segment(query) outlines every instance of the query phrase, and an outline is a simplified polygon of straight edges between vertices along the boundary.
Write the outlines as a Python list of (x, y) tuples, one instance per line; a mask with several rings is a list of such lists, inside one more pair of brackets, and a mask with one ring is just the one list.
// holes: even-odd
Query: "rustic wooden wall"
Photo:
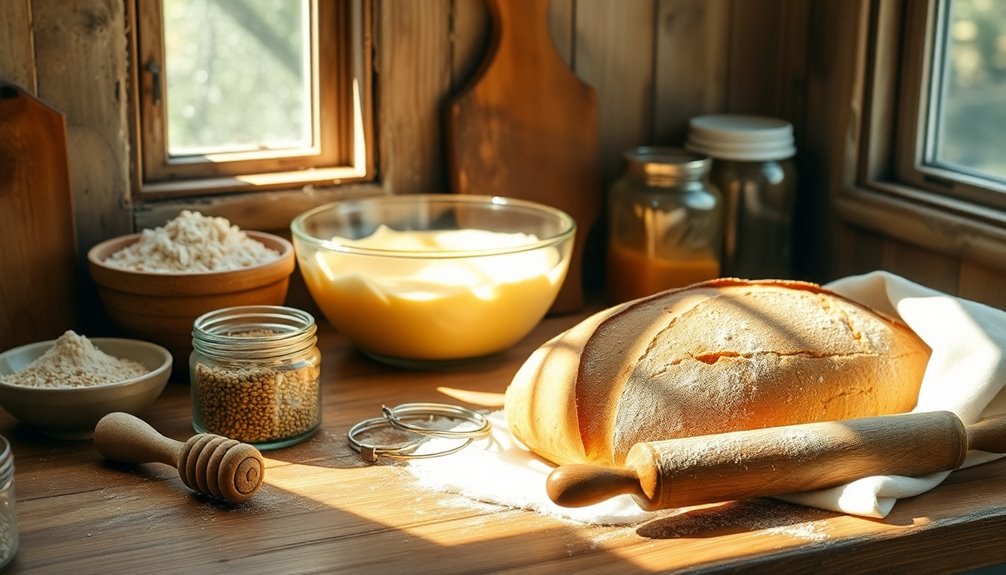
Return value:
[[(858, 89), (849, 52), (855, 50), (862, 0), (552, 0), (549, 19), (557, 49), (573, 70), (599, 92), (602, 176), (607, 184), (621, 171), (621, 151), (640, 144), (681, 145), (690, 116), (716, 112), (755, 113), (790, 119), (796, 128), (800, 179), (797, 220), (799, 276), (819, 281), (874, 267), (885, 267), (928, 284), (1003, 306), (1002, 271), (892, 240), (880, 230), (860, 230), (834, 218), (829, 198), (845, 181), (851, 95)], [(81, 251), (104, 238), (130, 230), (144, 213), (130, 198), (126, 56), (125, 0), (4, 0), (0, 5), (0, 78), (21, 84), (66, 113), (70, 133), (71, 165)], [(374, 0), (375, 111), (380, 187), (391, 193), (442, 191), (446, 186), (441, 107), (447, 96), (468, 82), (487, 48), (488, 15), (482, 0)], [(266, 210), (250, 209), (247, 203), (233, 211), (236, 223), (260, 222)]]
[[(804, 0), (634, 0), (625, 3), (602, 0), (551, 0), (549, 23), (557, 50), (570, 67), (598, 92), (601, 163), (604, 186), (615, 180), (622, 168), (622, 151), (640, 145), (683, 145), (689, 118), (700, 114), (726, 112), (764, 114), (788, 119), (796, 125), (799, 149), (805, 109), (808, 35), (805, 28), (811, 2)], [(470, 80), (487, 47), (488, 15), (483, 0), (438, 0), (423, 3), (387, 2), (378, 3), (377, 56), (380, 166), (384, 185), (396, 194), (442, 190), (446, 187), (440, 105), (447, 96)], [(823, 279), (822, 259), (811, 257), (800, 275)]]
[(0, 20), (6, 28), (0, 38), (0, 78), (19, 84), (66, 115), (68, 152), (77, 219), (78, 243), (83, 249), (105, 238), (127, 232), (132, 228), (129, 213), (129, 158), (126, 140), (127, 126), (126, 90), (125, 11), (121, 0), (94, 0), (65, 2), (58, 0), (5, 0), (0, 6)]

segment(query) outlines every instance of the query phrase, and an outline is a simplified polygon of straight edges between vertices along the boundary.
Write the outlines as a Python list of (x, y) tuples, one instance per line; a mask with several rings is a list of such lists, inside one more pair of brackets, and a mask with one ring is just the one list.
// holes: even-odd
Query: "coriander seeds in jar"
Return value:
[(0, 572), (15, 557), (19, 544), (19, 537), (15, 511), (14, 472), (14, 459), (10, 443), (2, 436), (0, 436)]
[(719, 277), (720, 265), (722, 211), (720, 193), (707, 179), (711, 161), (706, 155), (672, 147), (640, 147), (625, 152), (626, 171), (611, 187), (608, 198), (608, 235), (606, 296), (610, 303), (618, 303), (646, 296), (667, 289), (676, 288)]
[(285, 447), (307, 439), (319, 428), (321, 419), (320, 359), (314, 317), (301, 310), (280, 306), (239, 306), (209, 312), (196, 319), (193, 328), (193, 351), (190, 357), (190, 377), (194, 428), (196, 432), (217, 434), (265, 449)]

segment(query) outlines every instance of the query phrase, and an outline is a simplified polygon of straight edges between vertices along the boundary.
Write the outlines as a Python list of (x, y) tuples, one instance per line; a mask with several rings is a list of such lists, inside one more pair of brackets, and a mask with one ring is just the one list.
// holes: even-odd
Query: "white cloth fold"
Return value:
[[(932, 349), (914, 412), (946, 410), (957, 414), (965, 424), (1006, 411), (1006, 312), (930, 289), (888, 272), (878, 271), (845, 278), (827, 285), (829, 289), (906, 322)], [(507, 430), (502, 411), (490, 415), (495, 425), (492, 437), (445, 458), (412, 461), (407, 467), (422, 485), (505, 506), (523, 508), (587, 523), (619, 524), (638, 523), (658, 515), (640, 510), (627, 495), (596, 505), (578, 509), (561, 508), (550, 501), (545, 492), (545, 479), (552, 468), (520, 445)], [(867, 477), (839, 487), (781, 497), (788, 501), (827, 510), (880, 518), (887, 516), (898, 499), (919, 495), (939, 485), (951, 472), (940, 472), (921, 477), (883, 476)], [(1002, 455), (971, 451), (962, 468), (997, 459)]]
[[(948, 295), (884, 271), (876, 271), (865, 275), (843, 278), (825, 286), (835, 292), (885, 313), (898, 317), (916, 332), (933, 350), (924, 375), (915, 412), (943, 410), (954, 412), (966, 425), (983, 418), (1006, 413), (1006, 312), (979, 303)], [(889, 513), (898, 499), (918, 495), (938, 486), (950, 473), (940, 472), (921, 477), (881, 476), (868, 477), (835, 488), (786, 496), (781, 499), (829, 510), (881, 518)], [(971, 451), (961, 468), (998, 459), (1003, 455)]]

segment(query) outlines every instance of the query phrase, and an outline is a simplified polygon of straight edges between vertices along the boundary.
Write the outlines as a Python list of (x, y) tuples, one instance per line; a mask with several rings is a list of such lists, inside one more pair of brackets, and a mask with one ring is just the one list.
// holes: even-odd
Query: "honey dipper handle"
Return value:
[(104, 457), (116, 461), (128, 463), (139, 463), (158, 462), (177, 467), (179, 454), (183, 444), (162, 435), (141, 419), (123, 412), (114, 412), (105, 416), (98, 422), (94, 434), (95, 447)]

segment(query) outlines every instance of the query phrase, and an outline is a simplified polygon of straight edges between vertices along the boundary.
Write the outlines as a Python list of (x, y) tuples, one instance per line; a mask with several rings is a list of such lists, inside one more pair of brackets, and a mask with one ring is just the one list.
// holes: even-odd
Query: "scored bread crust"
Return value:
[(505, 411), (509, 427), (516, 437), (535, 453), (558, 464), (582, 462), (621, 465), (629, 449), (638, 442), (808, 422), (836, 420), (908, 411), (915, 405), (930, 350), (906, 325), (812, 283), (798, 281), (718, 279), (664, 292), (602, 310), (539, 347), (520, 368), (505, 393)]

